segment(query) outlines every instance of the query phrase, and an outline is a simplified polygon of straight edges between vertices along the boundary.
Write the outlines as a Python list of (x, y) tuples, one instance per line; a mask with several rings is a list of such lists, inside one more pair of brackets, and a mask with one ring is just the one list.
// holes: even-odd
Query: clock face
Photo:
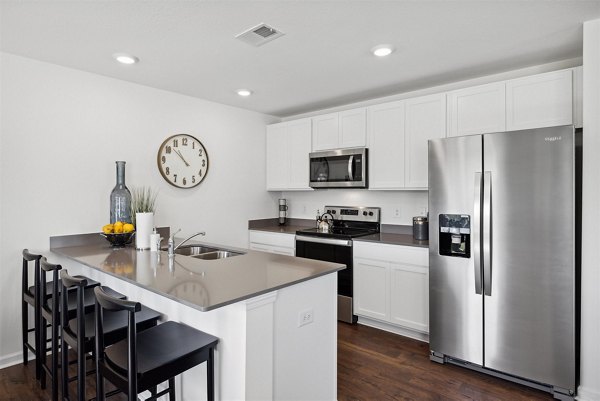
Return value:
[(159, 170), (164, 179), (172, 185), (181, 188), (191, 188), (197, 186), (205, 177), (207, 173), (209, 165), (208, 156), (206, 150), (200, 141), (191, 135), (183, 134), (178, 134), (168, 138), (163, 142), (158, 151), (157, 160)]

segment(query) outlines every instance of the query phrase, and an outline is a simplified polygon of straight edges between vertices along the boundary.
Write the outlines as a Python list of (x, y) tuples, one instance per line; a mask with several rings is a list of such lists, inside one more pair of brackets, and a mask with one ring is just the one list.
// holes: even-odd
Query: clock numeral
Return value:
[(172, 150), (171, 146), (167, 145), (165, 149), (165, 153), (170, 154), (171, 154)]
[(187, 185), (187, 182), (185, 176), (182, 181), (183, 185)]
[(170, 168), (168, 167), (166, 167), (165, 171), (166, 175), (170, 175)]
[(202, 171), (200, 168), (198, 175), (199, 173), (199, 177), (202, 177)]
[(195, 142), (192, 142), (192, 149), (195, 149)]
[(182, 138), (182, 146), (187, 146), (188, 144), (188, 139), (186, 138)]
[(206, 159), (203, 159), (202, 162), (202, 167), (205, 167), (206, 165)]
[(177, 182), (177, 174), (175, 174), (173, 175), (174, 179), (174, 180), (172, 181)]
[(196, 182), (195, 175), (193, 175), (192, 178), (192, 183), (195, 183)]
[(203, 150), (201, 149), (199, 149), (199, 156), (202, 156), (203, 152)]
[(178, 147), (178, 139), (174, 139), (173, 142), (173, 147)]
[(162, 163), (164, 164), (166, 161), (166, 157), (163, 155), (161, 158)]

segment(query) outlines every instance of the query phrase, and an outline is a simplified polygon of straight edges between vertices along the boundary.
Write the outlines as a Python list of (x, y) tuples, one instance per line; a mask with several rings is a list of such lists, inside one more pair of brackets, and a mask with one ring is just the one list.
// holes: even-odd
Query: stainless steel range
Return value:
[(356, 322), (356, 317), (353, 313), (353, 238), (379, 233), (380, 227), (380, 208), (372, 207), (325, 206), (326, 213), (330, 219), (330, 227), (326, 232), (317, 227), (296, 231), (296, 256), (306, 258), (345, 264), (347, 268), (338, 272), (338, 320), (350, 323)]

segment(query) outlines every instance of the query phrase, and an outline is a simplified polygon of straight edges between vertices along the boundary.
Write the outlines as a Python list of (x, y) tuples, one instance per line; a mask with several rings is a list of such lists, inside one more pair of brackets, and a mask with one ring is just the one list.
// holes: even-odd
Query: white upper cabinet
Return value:
[(443, 93), (429, 96), (419, 97), (406, 100), (405, 113), (405, 187), (410, 188), (428, 188), (428, 140), (446, 137), (446, 95)]
[(571, 70), (561, 70), (508, 81), (506, 83), (506, 104), (507, 118), (506, 127), (508, 131), (571, 124), (573, 123), (573, 79)]
[(448, 93), (448, 137), (506, 131), (505, 98), (505, 82), (499, 82), (453, 91)]
[(312, 136), (313, 138), (313, 151), (328, 150), (341, 148), (358, 147), (362, 147), (366, 146), (366, 108), (359, 108), (336, 113), (326, 114), (312, 118), (313, 126)]
[(311, 150), (311, 120), (309, 118), (276, 124), (267, 126), (266, 141), (266, 157), (266, 181), (267, 190), (312, 190), (309, 186), (309, 154)]
[(576, 128), (583, 128), (583, 69), (581, 66), (573, 69), (573, 123)]
[(405, 179), (405, 164), (404, 160), (405, 150), (405, 101), (397, 101), (374, 106), (368, 108), (368, 132), (369, 152), (368, 156), (369, 170), (369, 189), (399, 189), (404, 187)]

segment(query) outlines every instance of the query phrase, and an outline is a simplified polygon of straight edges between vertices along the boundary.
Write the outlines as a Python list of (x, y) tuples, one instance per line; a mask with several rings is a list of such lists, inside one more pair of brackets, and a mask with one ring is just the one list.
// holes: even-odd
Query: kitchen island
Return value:
[[(178, 255), (170, 259), (166, 252), (136, 251), (133, 247), (113, 248), (96, 233), (50, 238), (52, 261), (61, 263), (72, 274), (83, 274), (127, 295), (129, 299), (138, 301), (164, 314), (164, 319), (182, 322), (218, 337), (220, 341), (216, 351), (215, 376), (216, 399), (225, 400), (268, 400), (272, 399), (336, 400), (337, 273), (344, 265), (254, 251), (243, 250), (244, 254), (216, 260), (201, 260), (190, 256)], [(200, 365), (181, 375), (177, 385), (181, 400), (201, 400), (206, 398), (206, 366)]]

